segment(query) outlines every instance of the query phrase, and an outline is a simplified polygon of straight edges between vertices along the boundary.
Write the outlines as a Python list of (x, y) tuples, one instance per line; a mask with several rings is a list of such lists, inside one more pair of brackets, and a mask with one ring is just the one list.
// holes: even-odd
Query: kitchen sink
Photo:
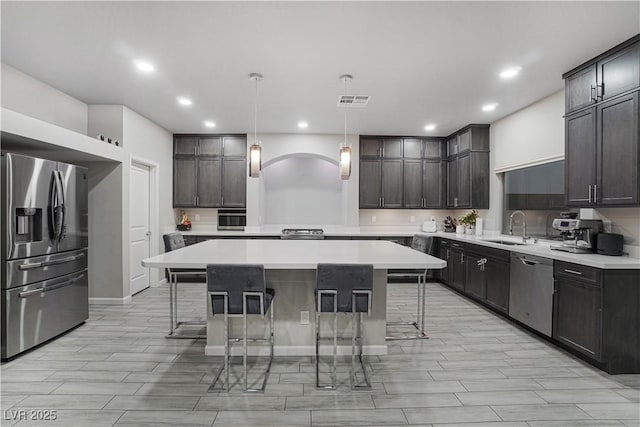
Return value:
[(487, 242), (502, 244), (505, 245), (515, 246), (519, 246), (528, 245), (527, 243), (516, 242), (507, 240), (483, 240)]

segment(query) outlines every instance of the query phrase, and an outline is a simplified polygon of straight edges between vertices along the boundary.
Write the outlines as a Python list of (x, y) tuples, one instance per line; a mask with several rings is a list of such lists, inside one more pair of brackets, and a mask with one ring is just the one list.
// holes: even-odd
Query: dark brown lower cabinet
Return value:
[(466, 272), (466, 278), (464, 288), (465, 294), (470, 296), (479, 300), (484, 300), (485, 296), (485, 281), (486, 281), (484, 269), (484, 258), (480, 255), (469, 251), (466, 256), (466, 262), (465, 266)]
[(452, 243), (448, 265), (449, 275), (449, 285), (458, 290), (463, 292), (465, 284), (465, 253), (462, 245), (457, 243)]
[[(507, 314), (509, 310), (510, 278), (510, 262), (502, 260), (494, 259), (489, 258), (488, 262), (485, 265), (486, 282), (485, 295), (485, 302), (494, 308)], [(508, 251), (506, 256), (509, 256)]]
[(601, 361), (602, 310), (602, 283), (592, 283), (559, 277), (555, 279), (554, 302), (554, 314), (553, 337), (564, 344), (596, 360)]
[(606, 270), (560, 261), (554, 261), (554, 298), (553, 339), (569, 349), (584, 355), (597, 366), (611, 374), (640, 373), (640, 304), (640, 270)]

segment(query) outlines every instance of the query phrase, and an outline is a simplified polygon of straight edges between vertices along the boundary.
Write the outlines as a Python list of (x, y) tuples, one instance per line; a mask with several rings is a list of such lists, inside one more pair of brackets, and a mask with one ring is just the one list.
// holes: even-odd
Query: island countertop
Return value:
[(267, 269), (316, 269), (318, 263), (372, 264), (375, 269), (443, 269), (446, 265), (446, 261), (388, 241), (328, 240), (238, 240), (208, 240), (174, 251), (162, 254), (143, 260), (142, 265), (148, 268), (205, 268), (207, 264), (262, 264)]

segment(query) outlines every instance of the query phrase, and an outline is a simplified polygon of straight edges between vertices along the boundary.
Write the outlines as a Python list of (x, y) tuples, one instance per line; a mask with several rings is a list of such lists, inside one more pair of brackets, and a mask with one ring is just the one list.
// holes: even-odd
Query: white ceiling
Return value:
[[(336, 107), (337, 95), (344, 91), (339, 76), (347, 72), (354, 76), (347, 92), (373, 96), (366, 109), (349, 110), (349, 133), (424, 135), (426, 123), (438, 123), (438, 128), (429, 134), (446, 135), (469, 123), (488, 123), (511, 113), (562, 88), (562, 73), (640, 32), (640, 2), (168, 2), (1, 2), (1, 60), (89, 104), (124, 104), (173, 132), (204, 132), (203, 119), (216, 121), (215, 132), (245, 132), (253, 130), (254, 87), (247, 74), (261, 72), (258, 132), (343, 133), (343, 112)], [(140, 75), (131, 62), (138, 58), (149, 59), (157, 69), (152, 75)], [(497, 76), (505, 66), (520, 65), (523, 73), (509, 82)], [(192, 97), (193, 105), (187, 108), (177, 105), (176, 96)], [(500, 104), (493, 113), (482, 112), (480, 107), (489, 101)], [(296, 127), (299, 119), (310, 122), (305, 132)]]

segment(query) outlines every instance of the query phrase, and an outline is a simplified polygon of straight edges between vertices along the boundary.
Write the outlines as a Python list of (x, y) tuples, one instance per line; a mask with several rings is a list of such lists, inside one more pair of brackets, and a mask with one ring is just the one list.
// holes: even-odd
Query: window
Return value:
[[(503, 234), (509, 234), (510, 215), (517, 210), (523, 211), (526, 215), (527, 235), (545, 238), (559, 238), (559, 233), (551, 227), (552, 220), (559, 217), (561, 211), (567, 210), (564, 198), (564, 161), (557, 161), (551, 163), (509, 171), (504, 173), (504, 191)], [(516, 235), (522, 234), (522, 219), (519, 215), (514, 218), (513, 230)]]

